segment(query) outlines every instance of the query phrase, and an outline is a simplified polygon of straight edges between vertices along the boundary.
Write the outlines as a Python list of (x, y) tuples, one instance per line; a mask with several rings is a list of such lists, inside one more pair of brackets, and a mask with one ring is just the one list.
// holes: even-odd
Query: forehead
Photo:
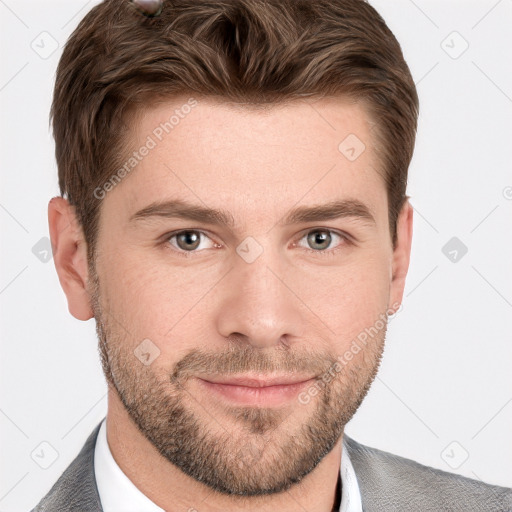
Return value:
[(343, 98), (301, 100), (264, 107), (238, 106), (213, 99), (183, 97), (145, 109), (132, 123), (133, 153), (125, 156), (132, 160), (125, 177), (108, 194), (108, 203), (126, 219), (136, 211), (156, 201), (178, 199), (230, 211), (236, 219), (237, 213), (256, 219), (279, 216), (297, 204), (320, 204), (346, 198), (359, 199), (366, 203), (374, 216), (379, 216), (379, 209), (385, 211), (387, 204), (384, 182), (378, 171), (378, 162), (371, 133), (372, 124), (362, 105)]

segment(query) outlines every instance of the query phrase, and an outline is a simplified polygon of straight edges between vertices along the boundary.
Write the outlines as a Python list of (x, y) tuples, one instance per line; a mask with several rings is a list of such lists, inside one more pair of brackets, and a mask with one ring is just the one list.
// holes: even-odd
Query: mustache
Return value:
[(326, 372), (337, 361), (336, 356), (328, 352), (313, 352), (308, 350), (297, 352), (279, 350), (272, 353), (264, 352), (246, 345), (242, 347), (232, 347), (222, 352), (205, 352), (194, 348), (176, 363), (170, 379), (173, 384), (184, 384), (189, 378), (206, 374), (210, 375), (215, 374), (226, 376), (247, 373), (269, 374), (274, 373), (296, 373), (320, 375)]

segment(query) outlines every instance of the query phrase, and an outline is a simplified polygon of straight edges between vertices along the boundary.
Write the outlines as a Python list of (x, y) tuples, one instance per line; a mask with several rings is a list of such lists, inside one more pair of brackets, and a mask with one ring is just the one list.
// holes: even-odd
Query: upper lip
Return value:
[(312, 379), (315, 377), (313, 376), (282, 375), (280, 376), (250, 376), (228, 377), (224, 378), (220, 377), (211, 377), (203, 378), (201, 379), (213, 383), (230, 385), (252, 387), (264, 387), (280, 385), (288, 385), (301, 383)]

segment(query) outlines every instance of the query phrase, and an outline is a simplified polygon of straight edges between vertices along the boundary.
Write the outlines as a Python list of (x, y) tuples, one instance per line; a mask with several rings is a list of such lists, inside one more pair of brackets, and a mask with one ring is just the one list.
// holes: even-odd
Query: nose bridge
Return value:
[[(219, 310), (219, 331), (225, 338), (235, 333), (243, 335), (251, 345), (262, 348), (279, 345), (283, 335), (294, 336), (300, 335), (301, 327), (301, 318), (298, 301), (286, 285), (282, 270), (285, 263), (281, 260), (278, 252), (265, 249), (254, 259), (244, 259), (244, 255), (235, 258), (234, 267), (228, 275), (229, 281), (226, 287), (227, 291)], [(249, 246), (249, 252), (255, 248)]]

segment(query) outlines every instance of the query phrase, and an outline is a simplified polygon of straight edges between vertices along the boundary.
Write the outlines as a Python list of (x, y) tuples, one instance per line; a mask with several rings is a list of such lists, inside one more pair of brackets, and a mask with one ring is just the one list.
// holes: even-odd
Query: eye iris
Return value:
[[(331, 238), (332, 238), (329, 232), (325, 231), (317, 231), (311, 232), (308, 236), (308, 243), (310, 247), (316, 250), (324, 249), (330, 246)], [(319, 244), (323, 247), (316, 247), (312, 246), (311, 242), (314, 244)]]
[[(184, 250), (191, 250), (196, 249), (200, 242), (200, 235), (196, 232), (191, 231), (187, 231), (177, 235), (177, 243), (180, 248)], [(191, 243), (193, 245), (187, 245)]]

